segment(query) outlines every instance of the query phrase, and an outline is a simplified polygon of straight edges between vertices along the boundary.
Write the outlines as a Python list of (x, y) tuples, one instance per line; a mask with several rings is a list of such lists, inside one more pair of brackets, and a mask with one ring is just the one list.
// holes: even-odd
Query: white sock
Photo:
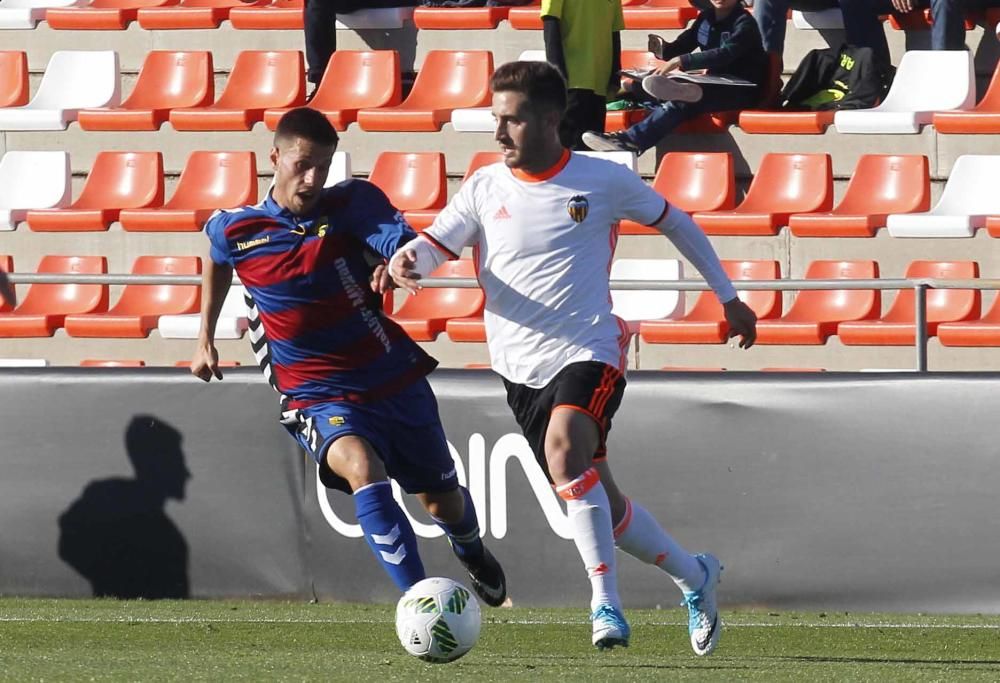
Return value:
[(626, 513), (614, 530), (615, 540), (618, 548), (644, 562), (657, 566), (669, 574), (679, 588), (686, 593), (698, 590), (703, 586), (706, 576), (705, 570), (697, 559), (683, 548), (665, 531), (648, 511), (638, 504), (626, 499)]
[(599, 605), (608, 604), (621, 610), (621, 604), (617, 588), (614, 539), (609, 501), (596, 469), (590, 468), (575, 480), (555, 488), (558, 495), (565, 500), (575, 543), (586, 568), (592, 589), (591, 611), (595, 610)]

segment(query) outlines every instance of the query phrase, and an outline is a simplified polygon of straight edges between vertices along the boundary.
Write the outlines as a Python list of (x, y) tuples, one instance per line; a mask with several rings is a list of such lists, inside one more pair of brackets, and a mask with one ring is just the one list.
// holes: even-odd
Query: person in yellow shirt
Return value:
[(620, 87), (620, 60), (621, 48), (620, 31), (624, 29), (624, 19), (620, 0), (542, 0), (541, 9), (546, 56), (547, 61), (557, 68), (567, 81), (568, 93), (567, 108), (560, 130), (560, 137), (564, 146), (577, 150), (589, 149), (582, 142), (583, 131), (605, 131), (606, 99), (609, 92), (617, 92)]

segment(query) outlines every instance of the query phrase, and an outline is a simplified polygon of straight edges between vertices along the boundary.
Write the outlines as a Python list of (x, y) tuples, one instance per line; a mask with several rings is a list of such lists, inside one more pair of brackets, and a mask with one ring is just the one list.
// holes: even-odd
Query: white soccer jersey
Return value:
[(465, 184), (424, 234), (452, 254), (460, 254), (465, 246), (477, 247), (479, 279), (486, 296), (485, 323), (493, 369), (510, 381), (534, 387), (544, 387), (565, 365), (593, 359), (625, 370), (628, 337), (624, 323), (612, 315), (609, 275), (620, 220), (628, 218), (641, 224), (655, 224), (665, 215), (667, 203), (632, 171), (617, 163), (566, 152), (558, 164), (541, 176), (531, 176), (498, 163), (480, 169)]

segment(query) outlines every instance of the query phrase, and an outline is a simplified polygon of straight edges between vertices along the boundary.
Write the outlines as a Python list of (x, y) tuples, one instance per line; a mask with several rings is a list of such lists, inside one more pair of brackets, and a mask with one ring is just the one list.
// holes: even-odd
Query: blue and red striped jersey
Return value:
[(387, 258), (416, 235), (378, 187), (363, 180), (348, 180), (325, 190), (314, 210), (307, 216), (297, 216), (279, 206), (270, 195), (260, 204), (216, 213), (206, 224), (213, 262), (232, 265), (250, 297), (251, 340), (255, 355), (269, 381), (289, 399), (287, 407), (293, 409), (325, 401), (370, 401), (392, 395), (430, 372), (437, 364), (398, 325), (381, 313), (380, 298), (368, 286), (371, 266), (365, 254)]

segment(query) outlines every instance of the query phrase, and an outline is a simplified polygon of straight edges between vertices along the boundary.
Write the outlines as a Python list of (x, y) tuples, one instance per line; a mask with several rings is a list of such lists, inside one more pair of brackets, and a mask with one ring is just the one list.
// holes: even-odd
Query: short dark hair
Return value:
[(279, 140), (294, 138), (302, 138), (321, 145), (336, 146), (339, 140), (339, 136), (324, 114), (307, 106), (288, 110), (280, 119), (275, 130), (274, 142), (277, 147)]
[(555, 110), (561, 114), (565, 111), (567, 102), (566, 83), (559, 71), (548, 62), (540, 61), (516, 61), (503, 64), (497, 68), (491, 79), (491, 88), (494, 93), (507, 91), (522, 93), (535, 111), (542, 109)]

